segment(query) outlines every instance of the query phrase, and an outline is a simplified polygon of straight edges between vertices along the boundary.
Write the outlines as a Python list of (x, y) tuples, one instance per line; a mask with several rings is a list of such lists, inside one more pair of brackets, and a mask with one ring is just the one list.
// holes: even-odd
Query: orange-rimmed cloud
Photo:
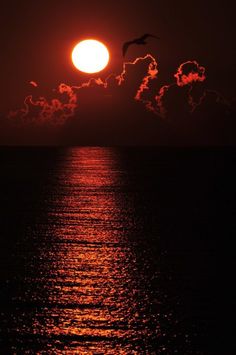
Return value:
[(30, 81), (29, 83), (34, 87), (38, 87), (38, 84), (34, 81)]
[[(135, 66), (137, 63), (142, 62), (149, 61), (146, 75), (143, 77), (134, 97), (135, 100), (140, 101), (146, 105), (146, 107), (151, 109), (151, 101), (145, 100), (142, 97), (143, 92), (149, 89), (149, 82), (157, 77), (158, 71), (157, 66), (157, 62), (151, 54), (148, 54), (144, 57), (140, 57), (131, 62), (124, 62), (122, 71), (120, 75), (110, 74), (104, 81), (100, 78), (91, 78), (89, 81), (77, 86), (71, 86), (63, 83), (56, 89), (57, 97), (51, 99), (41, 96), (35, 100), (32, 95), (28, 95), (24, 100), (24, 107), (17, 110), (11, 110), (8, 115), (9, 118), (20, 118), (25, 122), (30, 121), (30, 120), (40, 124), (45, 122), (50, 123), (63, 124), (68, 119), (74, 116), (76, 111), (79, 107), (80, 102), (79, 101), (78, 94), (81, 89), (97, 86), (108, 90), (108, 84), (112, 76), (115, 81), (117, 86), (121, 86), (125, 81), (129, 66)], [(36, 88), (38, 83), (32, 81), (29, 83)]]
[(149, 61), (146, 74), (143, 78), (134, 98), (137, 101), (141, 101), (146, 107), (148, 109), (152, 111), (154, 110), (152, 103), (152, 101), (144, 99), (142, 96), (144, 92), (144, 91), (149, 90), (149, 85), (150, 81), (157, 78), (158, 70), (158, 65), (157, 61), (151, 54), (147, 54), (146, 56), (137, 58), (132, 62), (124, 62), (123, 65), (123, 69), (121, 74), (116, 77), (118, 81), (118, 85), (120, 85), (125, 81), (125, 77), (127, 72), (127, 67), (131, 66), (135, 66), (137, 64), (141, 61)]
[(62, 83), (58, 87), (56, 91), (59, 95), (59, 97), (50, 100), (42, 96), (34, 100), (32, 95), (28, 95), (24, 100), (24, 107), (18, 110), (10, 110), (8, 117), (11, 118), (21, 118), (25, 123), (29, 120), (34, 121), (37, 123), (43, 123), (62, 124), (69, 118), (73, 117), (78, 106), (78, 100), (77, 93), (80, 89), (88, 87), (95, 85), (99, 86), (101, 85), (106, 87), (106, 84), (100, 79), (95, 79), (91, 78), (87, 83), (84, 83), (79, 86), (72, 86)]
[(195, 60), (191, 61), (187, 61), (183, 63), (178, 67), (177, 71), (174, 75), (176, 82), (162, 86), (159, 91), (155, 98), (157, 105), (157, 111), (159, 115), (163, 118), (167, 117), (168, 110), (164, 103), (164, 99), (170, 88), (175, 87), (182, 88), (186, 86), (189, 86), (187, 98), (186, 99), (189, 106), (189, 111), (192, 113), (197, 106), (204, 98), (205, 94), (203, 92), (200, 98), (196, 101), (194, 96), (192, 92), (193, 86), (197, 82), (201, 83), (205, 81), (206, 77), (205, 73), (206, 71), (205, 67), (202, 66)]
[(199, 65), (198, 61), (192, 60), (194, 61), (187, 61), (181, 64), (178, 69), (176, 74), (173, 76), (176, 78), (178, 87), (179, 86), (183, 86), (194, 83), (195, 82), (202, 82), (206, 80), (205, 71), (206, 71), (205, 67)]
[[(8, 117), (17, 119), (20, 118), (25, 122), (29, 121), (37, 123), (62, 124), (70, 118), (74, 117), (80, 105), (80, 100), (79, 93), (82, 89), (95, 87), (99, 87), (105, 90), (111, 90), (110, 85), (112, 79), (116, 86), (121, 87), (126, 81), (128, 73), (130, 68), (142, 63), (146, 65), (146, 72), (140, 81), (134, 95), (134, 100), (141, 102), (149, 110), (161, 117), (166, 117), (168, 114), (168, 108), (165, 104), (165, 99), (171, 87), (179, 87), (180, 89), (189, 85), (188, 95), (186, 99), (189, 106), (189, 111), (193, 112), (196, 107), (201, 104), (205, 96), (204, 92), (196, 98), (193, 93), (193, 85), (198, 82), (201, 83), (206, 80), (205, 67), (201, 66), (196, 60), (191, 61), (187, 61), (181, 64), (174, 75), (176, 82), (164, 85), (160, 88), (158, 93), (152, 96), (148, 95), (151, 81), (157, 79), (158, 71), (158, 62), (150, 53), (143, 57), (139, 57), (130, 62), (124, 62), (120, 75), (110, 74), (104, 81), (100, 78), (91, 78), (89, 81), (77, 86), (71, 86), (64, 83), (60, 84), (54, 92), (56, 92), (55, 97), (51, 99), (41, 96), (35, 99), (32, 94), (27, 96), (24, 101), (24, 107), (18, 110), (10, 111)], [(31, 80), (30, 84), (37, 88), (37, 83)]]

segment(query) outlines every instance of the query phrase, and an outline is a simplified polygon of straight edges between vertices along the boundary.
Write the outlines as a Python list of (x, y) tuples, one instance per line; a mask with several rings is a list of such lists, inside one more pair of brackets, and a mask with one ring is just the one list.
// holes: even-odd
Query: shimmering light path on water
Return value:
[[(218, 153), (218, 161), (210, 151), (193, 152), (136, 148), (5, 148), (1, 150), (1, 229), (2, 239), (0, 277), (0, 354), (169, 354), (217, 354), (213, 349), (218, 347), (215, 339), (216, 275), (220, 275), (216, 261), (217, 241), (214, 230), (222, 228), (216, 223), (219, 212), (217, 201), (231, 203), (231, 191), (229, 178), (226, 185), (222, 179), (233, 155)], [(226, 216), (221, 212), (221, 219), (226, 221)], [(228, 222), (230, 226), (230, 215), (227, 213)]]
[[(159, 317), (161, 301), (158, 288), (149, 294), (150, 283), (149, 262), (146, 258), (142, 260), (142, 249), (146, 242), (143, 233), (142, 216), (136, 213), (135, 194), (137, 193), (119, 159), (119, 155), (114, 149), (100, 148), (76, 148), (67, 150), (58, 161), (56, 167), (49, 167), (49, 178), (46, 186), (42, 187), (43, 200), (38, 208), (34, 223), (30, 222), (17, 253), (23, 254), (24, 264), (23, 275), (17, 276), (20, 286), (12, 297), (11, 307), (16, 307), (13, 313), (11, 308), (5, 326), (10, 328), (7, 336), (13, 344), (11, 350), (23, 349), (40, 352), (45, 350), (47, 354), (118, 353), (127, 355), (131, 351), (139, 353), (155, 347), (161, 334)], [(158, 253), (155, 262), (157, 266), (151, 272), (152, 283), (158, 278), (160, 269)]]
[(80, 352), (87, 350), (105, 353), (114, 350), (125, 353), (130, 349), (135, 350), (143, 346), (149, 347), (147, 339), (151, 336), (157, 337), (160, 332), (158, 318), (154, 316), (155, 331), (150, 335), (149, 324), (154, 321), (145, 310), (148, 300), (145, 288), (140, 285), (136, 262), (134, 243), (129, 240), (129, 234), (134, 234), (140, 227), (135, 219), (135, 213), (132, 198), (123, 190), (125, 177), (124, 172), (120, 170), (119, 161), (114, 152), (106, 149), (98, 148), (90, 149), (82, 148), (69, 151), (65, 161), (58, 177), (56, 194), (53, 194), (48, 202), (48, 218), (47, 225), (40, 227), (42, 234), (39, 271), (42, 276), (43, 286), (47, 299), (48, 304), (46, 308), (35, 314), (32, 326), (35, 334), (42, 334), (57, 340), (57, 344), (63, 347), (69, 340), (68, 349)]

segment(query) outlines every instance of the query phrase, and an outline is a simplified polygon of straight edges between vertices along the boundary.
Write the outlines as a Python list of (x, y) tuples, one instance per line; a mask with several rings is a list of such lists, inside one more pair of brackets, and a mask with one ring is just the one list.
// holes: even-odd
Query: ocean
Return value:
[(132, 147), (126, 148), (98, 147), (0, 147), (0, 196), (1, 200), (0, 221), (0, 354), (169, 354), (187, 355), (192, 354), (234, 354), (230, 334), (233, 330), (231, 326), (235, 262), (233, 245), (236, 229), (235, 207), (236, 177), (234, 170), (236, 154), (235, 148), (184, 148)]

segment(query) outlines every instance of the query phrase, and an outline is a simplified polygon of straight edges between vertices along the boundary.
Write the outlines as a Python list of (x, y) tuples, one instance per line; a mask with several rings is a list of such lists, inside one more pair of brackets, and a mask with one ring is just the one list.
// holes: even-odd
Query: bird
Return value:
[(157, 39), (161, 39), (160, 38), (154, 35), (150, 34), (147, 33), (142, 36), (131, 41), (126, 42), (124, 43), (122, 48), (123, 56), (124, 57), (127, 51), (129, 46), (132, 44), (144, 45), (147, 44), (146, 40), (148, 37), (152, 37)]

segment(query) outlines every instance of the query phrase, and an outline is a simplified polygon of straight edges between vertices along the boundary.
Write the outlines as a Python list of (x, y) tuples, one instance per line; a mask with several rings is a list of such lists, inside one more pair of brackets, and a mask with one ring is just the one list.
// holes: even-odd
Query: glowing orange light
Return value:
[(107, 47), (101, 42), (91, 39), (87, 39), (89, 40), (84, 40), (78, 43), (74, 48), (72, 52), (72, 61), (75, 67), (79, 70), (86, 73), (94, 73), (99, 72), (104, 69), (107, 65), (109, 61), (109, 53)]

